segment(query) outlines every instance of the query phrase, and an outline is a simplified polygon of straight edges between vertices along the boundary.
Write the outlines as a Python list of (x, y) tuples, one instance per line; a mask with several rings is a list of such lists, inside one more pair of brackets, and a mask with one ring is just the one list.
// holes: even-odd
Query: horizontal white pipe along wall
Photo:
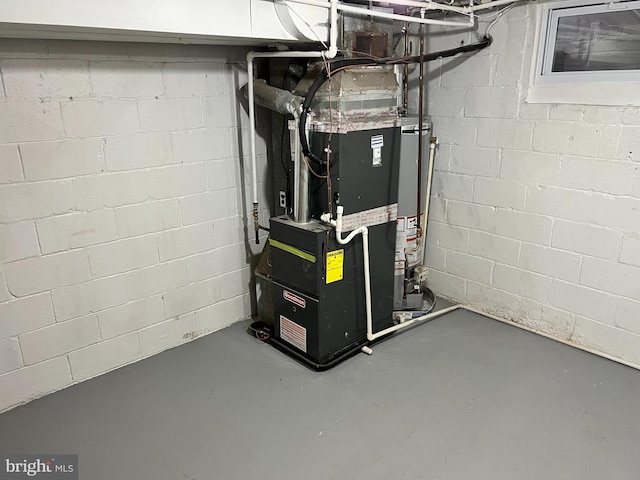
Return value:
[[(196, 46), (18, 40), (0, 40), (0, 214), (0, 411), (191, 340), (250, 315), (250, 246), (246, 240), (247, 221), (251, 229), (248, 119), (235, 94), (246, 81), (245, 49)], [(267, 127), (261, 122), (256, 149), (265, 169)], [(259, 184), (262, 205), (269, 205), (263, 182)], [(259, 182), (265, 181), (265, 171), (259, 171)], [(269, 211), (259, 212), (265, 222)]]
[[(575, 105), (526, 104), (527, 93), (535, 33), (535, 5), (514, 7), (491, 30), (495, 43), (475, 55), (429, 63), (427, 113), (433, 120), (433, 131), (441, 143), (437, 156), (427, 242), (427, 263), (430, 268), (430, 286), (440, 295), (633, 365), (640, 363), (640, 108)], [(461, 32), (428, 37), (428, 50), (435, 51), (473, 40), (469, 34)], [(494, 17), (480, 23), (481, 35)], [(430, 33), (443, 32), (437, 27), (430, 27)]]

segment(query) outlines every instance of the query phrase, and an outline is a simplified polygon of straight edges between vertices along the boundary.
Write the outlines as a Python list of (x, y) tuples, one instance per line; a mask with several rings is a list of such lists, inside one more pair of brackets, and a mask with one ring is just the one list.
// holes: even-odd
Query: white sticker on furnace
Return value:
[(372, 167), (378, 167), (382, 166), (382, 148), (384, 145), (384, 139), (383, 135), (375, 135), (371, 137), (372, 161)]
[(280, 338), (306, 353), (307, 353), (307, 329), (298, 324), (281, 315), (280, 316)]
[(398, 219), (397, 212), (397, 203), (394, 204), (375, 208), (343, 216), (343, 231), (351, 231), (361, 226), (365, 226), (369, 227), (390, 222), (394, 222)]

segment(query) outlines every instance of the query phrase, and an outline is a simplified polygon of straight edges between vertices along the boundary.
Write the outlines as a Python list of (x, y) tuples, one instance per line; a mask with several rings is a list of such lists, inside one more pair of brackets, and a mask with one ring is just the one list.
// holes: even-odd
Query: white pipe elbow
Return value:
[(323, 213), (320, 218), (320, 220), (326, 224), (331, 225), (335, 227), (336, 225), (336, 221), (332, 219), (330, 214), (328, 213)]
[[(367, 332), (367, 338), (370, 342), (376, 338), (373, 332), (372, 307), (371, 304), (371, 284), (369, 258), (368, 227), (361, 226), (351, 232), (346, 238), (342, 238), (343, 218), (344, 207), (338, 204), (335, 223), (336, 241), (342, 245), (347, 244), (352, 241), (355, 236), (359, 234), (362, 235), (363, 260), (365, 289), (365, 304)], [(365, 346), (364, 352), (370, 354), (372, 351)]]
[(344, 206), (337, 206), (337, 214), (335, 222), (336, 238), (339, 244), (343, 245), (351, 242), (356, 235), (360, 234), (364, 237), (368, 237), (368, 229), (366, 226), (362, 226), (352, 231), (344, 238), (342, 238), (343, 228), (343, 214)]
[(338, 52), (338, 50), (337, 46), (333, 45), (331, 45), (329, 49), (325, 51), (325, 55), (328, 59), (332, 59), (335, 58)]
[(337, 238), (340, 238), (341, 236), (343, 224), (342, 218), (344, 209), (344, 207), (338, 204), (337, 208), (337, 212), (335, 224)]

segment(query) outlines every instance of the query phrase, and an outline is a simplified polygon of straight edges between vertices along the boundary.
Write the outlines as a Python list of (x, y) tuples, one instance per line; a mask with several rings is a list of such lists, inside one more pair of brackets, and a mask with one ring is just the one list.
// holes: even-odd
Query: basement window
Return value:
[(573, 0), (562, 2), (551, 2), (539, 7), (538, 49), (533, 68), (532, 82), (527, 101), (535, 103), (568, 103), (618, 105), (639, 105), (640, 101), (638, 90), (640, 86), (640, 1), (624, 1), (596, 2), (584, 0)]

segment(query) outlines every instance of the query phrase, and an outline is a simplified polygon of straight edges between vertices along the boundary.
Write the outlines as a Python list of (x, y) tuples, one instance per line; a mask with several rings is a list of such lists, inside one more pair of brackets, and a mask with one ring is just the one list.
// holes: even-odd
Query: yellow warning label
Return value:
[(343, 279), (344, 249), (332, 251), (327, 253), (326, 278), (326, 285)]

